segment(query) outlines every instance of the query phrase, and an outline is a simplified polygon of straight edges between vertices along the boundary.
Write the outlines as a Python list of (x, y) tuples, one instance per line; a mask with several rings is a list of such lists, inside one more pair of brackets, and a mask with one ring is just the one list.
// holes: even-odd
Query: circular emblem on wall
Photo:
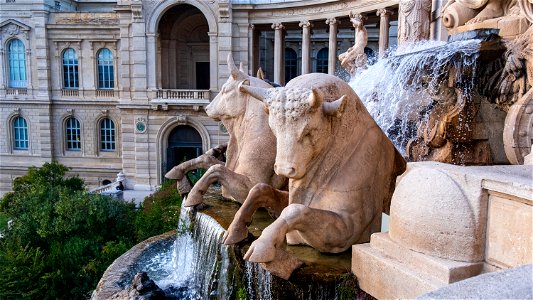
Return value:
[(222, 124), (224, 123), (219, 123), (219, 128), (220, 132), (224, 133), (228, 133), (227, 128)]
[(146, 130), (146, 126), (145, 122), (141, 121), (137, 121), (135, 125), (135, 127), (138, 133), (144, 133)]

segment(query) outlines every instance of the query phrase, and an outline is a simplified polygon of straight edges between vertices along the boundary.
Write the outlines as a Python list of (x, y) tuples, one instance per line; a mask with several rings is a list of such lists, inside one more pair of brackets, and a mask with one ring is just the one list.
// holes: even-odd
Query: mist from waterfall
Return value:
[[(352, 78), (349, 83), (358, 95), (376, 122), (392, 141), (401, 153), (405, 155), (405, 148), (409, 140), (416, 136), (420, 123), (427, 121), (428, 114), (434, 104), (449, 101), (454, 101), (458, 98), (447, 87), (449, 82), (455, 83), (467, 91), (473, 87), (475, 74), (463, 74), (463, 70), (476, 63), (480, 47), (480, 40), (474, 39), (447, 43), (440, 41), (427, 41), (407, 46), (393, 53), (387, 58), (381, 59)], [(449, 74), (449, 70), (455, 70), (454, 74)]]

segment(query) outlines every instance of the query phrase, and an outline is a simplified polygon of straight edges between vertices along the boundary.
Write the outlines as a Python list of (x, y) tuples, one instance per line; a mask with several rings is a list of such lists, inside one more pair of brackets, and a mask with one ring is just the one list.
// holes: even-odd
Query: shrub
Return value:
[(133, 205), (108, 197), (86, 193), (83, 181), (77, 177), (65, 177), (68, 168), (54, 162), (45, 164), (40, 168), (30, 168), (28, 174), (15, 180), (12, 192), (3, 197), (0, 207), (2, 213), (13, 220), (13, 227), (5, 232), (5, 237), (0, 240), (0, 299), (9, 298), (76, 299), (86, 298), (89, 292), (94, 289), (105, 269), (112, 261), (135, 243), (134, 221), (136, 213)]
[(162, 185), (160, 190), (151, 195), (146, 197), (141, 207), (142, 213), (137, 216), (136, 223), (136, 235), (138, 242), (148, 238), (177, 228), (181, 206), (181, 198), (176, 188), (176, 180), (167, 180)]

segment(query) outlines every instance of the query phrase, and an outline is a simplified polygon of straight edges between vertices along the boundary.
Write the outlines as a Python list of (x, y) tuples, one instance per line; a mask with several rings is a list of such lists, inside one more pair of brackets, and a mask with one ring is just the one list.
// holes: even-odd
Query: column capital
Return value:
[(376, 15), (382, 17), (380, 18), (387, 17), (388, 17), (394, 14), (394, 11), (390, 9), (386, 8), (381, 8), (376, 11)]
[(311, 27), (313, 26), (311, 22), (307, 20), (303, 21), (300, 21), (299, 23), (299, 27), (306, 28)]
[(271, 26), (271, 28), (277, 30), (281, 30), (285, 28), (282, 23), (273, 23)]
[(331, 26), (332, 25), (341, 24), (341, 21), (337, 19), (334, 17), (326, 19), (325, 24), (326, 22), (326, 24)]

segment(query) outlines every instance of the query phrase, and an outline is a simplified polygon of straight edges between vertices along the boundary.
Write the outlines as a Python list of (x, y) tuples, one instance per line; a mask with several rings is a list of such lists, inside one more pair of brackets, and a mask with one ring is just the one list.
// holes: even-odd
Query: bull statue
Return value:
[(232, 222), (224, 239), (224, 244), (234, 244), (246, 238), (248, 225), (257, 207), (279, 207), (281, 203), (289, 203), (278, 218), (262, 232), (261, 236), (252, 243), (244, 258), (250, 261), (260, 263), (265, 269), (278, 276), (286, 279), (302, 264), (296, 257), (282, 249), (286, 236), (288, 245), (308, 245), (322, 252), (339, 253), (349, 249), (353, 244), (368, 242), (372, 233), (380, 231), (382, 212), (388, 212), (396, 178), (405, 170), (406, 162), (369, 114), (359, 98), (349, 85), (335, 76), (314, 73), (300, 76), (292, 80), (283, 88), (261, 88), (248, 85), (246, 81), (241, 84), (241, 90), (264, 102), (269, 112), (269, 124), (277, 140), (277, 151), (274, 167), (276, 174), (290, 178), (288, 193), (263, 183), (254, 186)]
[[(264, 183), (277, 188), (286, 187), (287, 178), (276, 174), (273, 169), (276, 149), (276, 140), (268, 125), (268, 116), (262, 103), (256, 100), (250, 100), (251, 96), (240, 91), (238, 87), (244, 83), (249, 86), (261, 88), (273, 87), (261, 79), (246, 75), (243, 70), (237, 68), (230, 53), (227, 62), (230, 75), (220, 92), (206, 108), (207, 115), (216, 120), (220, 120), (227, 129), (229, 134), (228, 146), (213, 148), (197, 158), (184, 162), (170, 170), (164, 177), (183, 181), (187, 172), (200, 168), (208, 169), (202, 177), (191, 189), (184, 203), (185, 206), (193, 206), (199, 204), (203, 201), (203, 196), (211, 184), (217, 181), (222, 184), (222, 195), (227, 198), (232, 198), (241, 204), (246, 198), (250, 189), (258, 183)], [(278, 215), (284, 206), (269, 211), (273, 216)], [(226, 162), (221, 161), (220, 156), (225, 150)]]

